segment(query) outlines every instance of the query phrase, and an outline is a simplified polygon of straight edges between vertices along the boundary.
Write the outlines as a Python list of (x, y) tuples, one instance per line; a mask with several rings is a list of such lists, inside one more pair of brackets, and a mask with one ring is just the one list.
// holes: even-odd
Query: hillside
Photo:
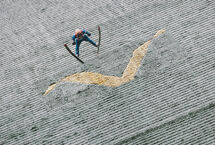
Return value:
[[(214, 11), (215, 3), (211, 1), (160, 1), (156, 2), (136, 1), (51, 1), (5, 1), (0, 2), (1, 33), (0, 38), (0, 75), (0, 145), (23, 144), (215, 144), (214, 116), (215, 108), (215, 61), (215, 37), (214, 24), (215, 18)], [(92, 33), (91, 39), (98, 41), (97, 25), (101, 26), (102, 36), (100, 54), (96, 56), (96, 48), (85, 42), (81, 43), (80, 57), (86, 64), (81, 64), (67, 52), (63, 46), (65, 42), (74, 51), (71, 38), (76, 28), (85, 28)]]

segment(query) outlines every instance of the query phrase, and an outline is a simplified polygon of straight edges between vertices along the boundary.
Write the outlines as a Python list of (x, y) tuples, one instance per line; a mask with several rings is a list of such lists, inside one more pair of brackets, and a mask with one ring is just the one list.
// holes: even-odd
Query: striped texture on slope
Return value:
[[(136, 49), (133, 53), (133, 55), (128, 64), (124, 72), (122, 77), (105, 76), (101, 74), (89, 72), (85, 72), (76, 74), (74, 74), (65, 78), (57, 83), (51, 85), (47, 90), (44, 95), (47, 95), (50, 91), (54, 89), (58, 83), (63, 82), (73, 82), (85, 84), (94, 84), (107, 86), (112, 87), (120, 86), (122, 84), (130, 81), (133, 80), (136, 73), (147, 50), (148, 46), (151, 42), (152, 40), (150, 39), (141, 46)], [(152, 37), (155, 38), (164, 33), (166, 31), (161, 29)]]

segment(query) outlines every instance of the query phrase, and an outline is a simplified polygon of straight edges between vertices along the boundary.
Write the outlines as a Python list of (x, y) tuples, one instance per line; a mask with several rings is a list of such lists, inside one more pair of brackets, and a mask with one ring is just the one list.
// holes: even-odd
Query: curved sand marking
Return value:
[[(128, 64), (126, 68), (123, 73), (122, 77), (108, 76), (97, 73), (91, 72), (86, 72), (78, 73), (68, 76), (60, 81), (54, 84), (50, 85), (44, 94), (45, 95), (46, 95), (56, 87), (56, 85), (62, 82), (73, 82), (85, 84), (91, 84), (102, 85), (110, 87), (116, 87), (133, 80), (136, 73), (141, 64), (141, 61), (146, 53), (148, 47), (152, 40), (152, 39), (146, 42), (135, 50), (134, 49), (133, 55)], [(155, 38), (164, 33), (166, 31), (162, 29), (161, 29), (152, 37)]]

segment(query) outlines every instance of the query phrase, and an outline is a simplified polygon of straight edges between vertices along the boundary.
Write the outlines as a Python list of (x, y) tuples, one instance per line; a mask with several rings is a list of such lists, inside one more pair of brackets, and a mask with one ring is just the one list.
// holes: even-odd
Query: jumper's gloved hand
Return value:
[(88, 35), (89, 36), (91, 36), (90, 32)]
[(74, 42), (71, 44), (75, 45), (77, 43)]

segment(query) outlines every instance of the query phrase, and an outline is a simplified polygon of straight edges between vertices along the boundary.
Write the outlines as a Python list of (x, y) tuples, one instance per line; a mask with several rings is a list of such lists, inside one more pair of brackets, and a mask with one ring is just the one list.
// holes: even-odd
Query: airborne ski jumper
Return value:
[(98, 45), (92, 40), (87, 36), (92, 36), (90, 35), (92, 34), (87, 31), (83, 29), (84, 30), (77, 29), (76, 28), (75, 33), (72, 37), (73, 43), (71, 44), (76, 45), (75, 52), (78, 58), (79, 56), (79, 48), (82, 41), (86, 41), (90, 42), (93, 46), (98, 47)]
[(99, 36), (99, 40), (97, 45), (93, 40), (92, 40), (87, 36), (91, 36), (91, 35), (88, 31), (84, 30), (76, 29), (75, 33), (72, 37), (73, 43), (71, 44), (76, 45), (75, 51), (76, 55), (71, 51), (67, 45), (68, 44), (64, 44), (64, 47), (68, 50), (70, 54), (76, 58), (79, 62), (84, 63), (79, 57), (79, 48), (82, 41), (87, 41), (89, 42), (96, 47), (97, 47), (97, 56), (99, 52), (100, 43), (101, 39), (101, 33), (100, 26), (98, 26)]

